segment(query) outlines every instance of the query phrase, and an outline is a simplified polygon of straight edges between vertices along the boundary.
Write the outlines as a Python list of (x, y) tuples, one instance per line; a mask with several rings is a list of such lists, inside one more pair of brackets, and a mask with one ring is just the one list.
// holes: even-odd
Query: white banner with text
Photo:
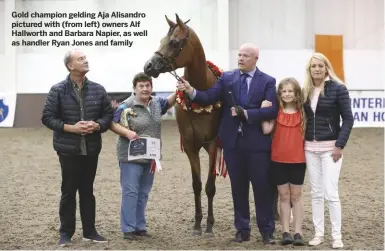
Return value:
[(385, 121), (385, 104), (384, 91), (363, 91), (349, 91), (351, 99), (351, 104), (354, 120), (354, 127), (384, 127)]

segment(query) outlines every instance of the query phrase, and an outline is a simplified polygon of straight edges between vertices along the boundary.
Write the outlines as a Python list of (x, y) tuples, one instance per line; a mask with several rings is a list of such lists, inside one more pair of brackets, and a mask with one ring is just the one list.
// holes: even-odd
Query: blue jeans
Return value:
[(146, 230), (146, 226), (145, 211), (148, 199), (148, 196), (153, 184), (154, 174), (150, 172), (151, 164), (143, 164), (120, 162), (121, 176), (120, 174), (122, 192), (121, 215), (121, 228), (122, 232), (133, 232), (139, 230)]

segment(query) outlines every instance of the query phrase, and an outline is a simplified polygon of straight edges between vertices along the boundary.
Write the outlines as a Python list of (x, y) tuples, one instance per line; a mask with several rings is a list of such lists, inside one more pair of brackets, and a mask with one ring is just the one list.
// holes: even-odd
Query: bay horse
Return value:
[[(200, 159), (199, 154), (201, 147), (205, 149), (209, 156), (208, 178), (205, 186), (205, 190), (208, 200), (208, 208), (207, 223), (205, 231), (206, 235), (212, 236), (214, 221), (213, 202), (216, 191), (215, 183), (216, 179), (217, 141), (217, 137), (221, 112), (221, 103), (206, 107), (202, 107), (196, 104), (192, 103), (186, 95), (182, 93), (178, 93), (177, 102), (175, 106), (175, 113), (181, 139), (181, 145), (188, 158), (190, 163), (195, 203), (195, 223), (193, 227), (193, 235), (202, 235), (201, 222), (203, 217), (201, 203), (201, 192), (202, 188)], [(155, 78), (156, 78), (162, 73), (170, 72), (177, 80), (179, 77), (175, 72), (176, 69), (184, 67), (184, 77), (192, 86), (198, 90), (206, 90), (212, 86), (220, 75), (220, 71), (216, 66), (206, 59), (203, 47), (196, 33), (184, 22), (183, 22), (176, 13), (176, 24), (165, 15), (169, 28), (168, 32), (162, 40), (158, 49), (150, 59), (144, 64), (144, 73)]]

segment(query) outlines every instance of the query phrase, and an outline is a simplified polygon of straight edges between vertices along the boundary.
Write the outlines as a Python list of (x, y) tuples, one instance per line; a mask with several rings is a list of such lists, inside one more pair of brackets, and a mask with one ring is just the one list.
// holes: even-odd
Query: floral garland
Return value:
[[(215, 108), (220, 108), (223, 104), (219, 101), (214, 104), (215, 105), (202, 106), (196, 103), (191, 103), (191, 107), (192, 111), (197, 113), (201, 113), (204, 111), (210, 113)], [(217, 79), (222, 75), (223, 70), (218, 67), (210, 61), (206, 61), (207, 64), (211, 71), (213, 72)], [(185, 102), (183, 94), (185, 93), (181, 91), (176, 90), (177, 96), (176, 100), (179, 105), (181, 105), (183, 110), (187, 111), (188, 109)]]

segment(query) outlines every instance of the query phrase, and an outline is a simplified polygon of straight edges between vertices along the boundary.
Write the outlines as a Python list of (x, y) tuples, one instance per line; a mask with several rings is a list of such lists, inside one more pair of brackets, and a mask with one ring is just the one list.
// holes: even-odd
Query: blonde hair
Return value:
[(300, 111), (301, 117), (301, 128), (303, 137), (304, 137), (306, 126), (305, 119), (306, 121), (305, 113), (303, 105), (304, 101), (303, 100), (303, 96), (299, 82), (294, 78), (293, 77), (289, 77), (281, 80), (278, 86), (277, 95), (278, 101), (281, 108), (284, 108), (284, 103), (281, 98), (281, 93), (284, 86), (290, 83), (293, 87), (295, 97), (294, 101), (296, 109)]
[[(329, 60), (324, 54), (317, 52), (315, 52), (309, 59), (306, 65), (306, 70), (303, 89), (303, 94), (304, 102), (310, 101), (312, 97), (314, 86), (313, 79), (312, 79), (310, 70), (311, 66), (311, 62), (313, 58), (316, 59), (320, 60), (325, 64), (326, 72), (325, 80), (327, 76), (328, 77), (336, 82), (340, 84), (345, 84), (342, 80), (338, 78)], [(324, 97), (324, 90), (322, 87), (320, 95)]]

